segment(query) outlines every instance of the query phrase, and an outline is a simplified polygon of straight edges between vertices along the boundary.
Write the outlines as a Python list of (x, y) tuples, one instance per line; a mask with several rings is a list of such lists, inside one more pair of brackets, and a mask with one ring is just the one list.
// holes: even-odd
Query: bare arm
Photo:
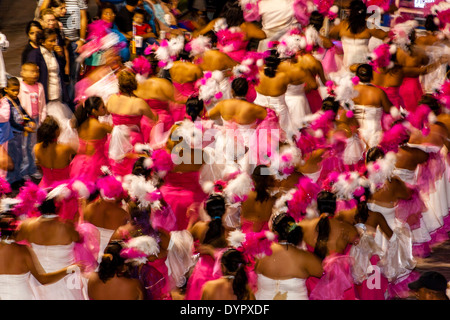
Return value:
[(305, 268), (307, 273), (311, 276), (319, 278), (323, 275), (323, 270), (322, 261), (315, 254), (308, 252), (304, 251), (305, 259)]
[(76, 52), (79, 52), (81, 47), (84, 45), (85, 40), (80, 40), (86, 38), (87, 24), (88, 21), (87, 14), (86, 10), (80, 10), (80, 38), (76, 43), (77, 45)]
[(381, 102), (384, 112), (389, 113), (390, 113), (390, 110), (393, 105), (391, 101), (389, 99), (386, 93), (381, 89), (380, 90), (381, 98)]

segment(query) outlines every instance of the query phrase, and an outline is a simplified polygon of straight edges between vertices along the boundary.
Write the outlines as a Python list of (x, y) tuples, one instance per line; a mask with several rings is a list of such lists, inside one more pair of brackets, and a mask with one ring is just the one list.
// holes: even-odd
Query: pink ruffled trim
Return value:
[(323, 261), (324, 274), (320, 279), (309, 296), (310, 300), (340, 300), (344, 299), (345, 292), (353, 287), (354, 287), (353, 278), (351, 272), (351, 266), (354, 260), (350, 256), (338, 254), (334, 254), (326, 257)]
[(447, 232), (444, 227), (445, 226), (442, 226), (435, 230), (431, 232), (430, 231), (431, 241), (429, 242), (431, 247), (436, 246), (443, 243), (444, 242), (449, 239), (448, 233)]
[(412, 282), (417, 280), (420, 276), (419, 272), (413, 271), (409, 274), (399, 279), (395, 282), (394, 283), (390, 283), (388, 287), (388, 295), (389, 299), (398, 298), (407, 298), (410, 294), (410, 290), (408, 286), (408, 284)]
[[(397, 207), (395, 212), (396, 218), (403, 222), (408, 223), (411, 229), (414, 230), (420, 228), (420, 218), (422, 217), (422, 213), (427, 209), (425, 204), (420, 196), (418, 188), (411, 187), (412, 191), (412, 195), (410, 199), (404, 200), (400, 200)], [(410, 221), (409, 218), (415, 216), (416, 218)]]
[(450, 232), (450, 211), (449, 209), (449, 214), (444, 217), (443, 220), (444, 229), (446, 232)]
[(417, 175), (417, 184), (421, 191), (427, 193), (431, 193), (435, 191), (435, 181), (439, 180), (442, 176), (445, 170), (445, 164), (439, 152), (431, 152), (428, 159), (426, 163), (419, 165)]
[(418, 243), (413, 243), (412, 252), (414, 257), (423, 258), (429, 257), (431, 254), (431, 250), (429, 242), (425, 242), (427, 243), (423, 243), (417, 244)]

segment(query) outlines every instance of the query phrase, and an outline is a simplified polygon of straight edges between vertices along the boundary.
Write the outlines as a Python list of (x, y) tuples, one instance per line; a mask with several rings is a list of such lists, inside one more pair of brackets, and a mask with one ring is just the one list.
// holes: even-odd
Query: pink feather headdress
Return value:
[(227, 239), (230, 245), (238, 250), (242, 252), (247, 256), (260, 258), (266, 255), (271, 255), (272, 253), (271, 246), (274, 241), (276, 241), (277, 237), (275, 234), (270, 231), (266, 231), (243, 233), (241, 230), (237, 229), (230, 233)]
[(390, 69), (394, 67), (394, 63), (391, 59), (392, 55), (396, 52), (396, 48), (397, 49), (395, 45), (391, 45), (384, 43), (375, 48), (373, 52), (369, 55), (369, 63), (374, 69), (376, 71), (380, 68), (386, 68)]
[(239, 3), (243, 12), (243, 14), (245, 21), (250, 22), (254, 21), (258, 21), (260, 20), (259, 7), (259, 2), (262, 0), (239, 0)]
[(293, 29), (289, 31), (284, 35), (280, 38), (279, 43), (277, 46), (277, 51), (279, 54), (280, 58), (288, 58), (296, 55), (299, 50), (306, 48), (306, 38), (301, 34), (300, 30)]
[(389, 32), (389, 36), (394, 44), (399, 47), (403, 50), (407, 52), (409, 51), (409, 46), (411, 43), (410, 35), (411, 35), (413, 30), (418, 27), (418, 22), (415, 20), (407, 20), (407, 21), (400, 23), (394, 25)]
[(36, 184), (30, 181), (26, 181), (23, 187), (21, 187), (16, 199), (20, 201), (14, 208), (13, 213), (18, 216), (22, 216), (31, 217), (40, 216), (40, 212), (38, 210), (38, 206), (43, 203), (47, 196), (46, 191), (42, 189)]
[(123, 188), (122, 183), (123, 182), (118, 181), (114, 176), (108, 175), (106, 176), (98, 179), (96, 182), (97, 187), (101, 194), (102, 198), (110, 200), (117, 199), (126, 195), (126, 193)]
[(400, 145), (405, 142), (409, 138), (410, 134), (409, 130), (401, 123), (397, 123), (388, 130), (383, 133), (383, 137), (379, 143), (379, 147), (386, 153), (390, 151), (397, 152)]
[(162, 178), (169, 172), (173, 169), (175, 165), (172, 159), (172, 155), (165, 149), (157, 149), (152, 152), (151, 156), (152, 164), (152, 168), (157, 172), (158, 176)]
[(131, 68), (133, 71), (135, 73), (146, 77), (152, 74), (152, 67), (150, 62), (143, 56), (138, 56), (133, 60), (131, 64)]
[(202, 54), (208, 50), (212, 47), (211, 43), (211, 39), (208, 37), (200, 35), (200, 36), (194, 38), (189, 42), (185, 45), (185, 50), (189, 52), (191, 56), (194, 56)]
[(421, 130), (423, 135), (427, 135), (430, 131), (430, 121), (432, 117), (433, 114), (429, 106), (423, 104), (418, 106), (414, 112), (410, 112), (406, 117), (406, 119), (411, 125), (417, 129)]
[(120, 256), (126, 260), (125, 262), (135, 265), (145, 264), (149, 256), (156, 256), (160, 253), (160, 248), (158, 242), (153, 237), (146, 235), (132, 238), (125, 243), (124, 248), (120, 251)]
[(315, 10), (314, 6), (314, 2), (311, 0), (295, 0), (293, 4), (294, 17), (295, 17), (298, 22), (301, 26), (308, 26), (311, 13)]
[(247, 81), (256, 85), (259, 83), (259, 68), (263, 66), (264, 62), (264, 58), (268, 56), (268, 52), (260, 52), (248, 51), (241, 63), (233, 68), (233, 73), (235, 77), (244, 77)]
[(333, 20), (338, 17), (337, 16), (339, 9), (335, 4), (334, 6), (334, 0), (314, 0), (314, 3), (316, 7), (318, 12), (322, 14), (323, 16), (327, 17), (331, 20)]
[(297, 222), (304, 218), (307, 212), (308, 207), (313, 201), (317, 199), (317, 196), (321, 189), (319, 185), (307, 177), (301, 177), (296, 187), (296, 191), (292, 194), (292, 198), (287, 201), (288, 210), (287, 213), (294, 218)]

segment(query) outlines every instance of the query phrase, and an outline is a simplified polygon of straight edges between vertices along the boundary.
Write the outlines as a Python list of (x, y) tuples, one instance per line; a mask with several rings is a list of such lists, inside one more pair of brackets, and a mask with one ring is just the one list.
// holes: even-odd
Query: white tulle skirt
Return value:
[(289, 85), (285, 94), (285, 98), (286, 104), (288, 108), (290, 117), (291, 117), (293, 127), (297, 130), (302, 127), (302, 122), (305, 116), (311, 113), (309, 103), (305, 94), (304, 88), (304, 84), (299, 85)]
[(58, 142), (63, 144), (67, 144), (71, 146), (77, 151), (79, 142), (78, 138), (78, 134), (75, 128), (72, 128), (71, 121), (74, 115), (70, 108), (65, 104), (60, 101), (56, 100), (52, 100), (47, 103), (47, 114), (53, 117), (57, 120), (60, 127), (61, 132), (58, 138)]

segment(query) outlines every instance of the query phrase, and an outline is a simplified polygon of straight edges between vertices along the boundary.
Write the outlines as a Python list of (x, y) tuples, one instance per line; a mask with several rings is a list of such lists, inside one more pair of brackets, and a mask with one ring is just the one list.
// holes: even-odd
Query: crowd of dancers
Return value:
[[(141, 44), (135, 33), (123, 33), (114, 25), (115, 5), (100, 2), (98, 19), (90, 21), (76, 63), (84, 67), (70, 91), (59, 74), (63, 68), (56, 56), (64, 57), (53, 28), (45, 28), (23, 60), (21, 78), (7, 78), (0, 110), (1, 167), (4, 171), (1, 187), (0, 299), (22, 299), (271, 300), (370, 300), (409, 299), (414, 291), (419, 299), (446, 299), (447, 279), (435, 271), (421, 276), (415, 269), (419, 258), (433, 256), (433, 248), (447, 240), (450, 229), (450, 107), (449, 52), (450, 1), (428, 3), (425, 28), (410, 16), (396, 12), (388, 1), (352, 1), (340, 7), (332, 1), (298, 0), (242, 0), (225, 2), (222, 12), (209, 21), (185, 23), (171, 22)], [(145, 15), (145, 8), (169, 8), (172, 2), (126, 0), (131, 16)], [(382, 26), (368, 20), (367, 7), (375, 4), (390, 14), (390, 25)], [(27, 177), (14, 195), (12, 186), (23, 176), (25, 161), (25, 175), (38, 177), (38, 182)], [(28, 103), (31, 91), (35, 100)]]

